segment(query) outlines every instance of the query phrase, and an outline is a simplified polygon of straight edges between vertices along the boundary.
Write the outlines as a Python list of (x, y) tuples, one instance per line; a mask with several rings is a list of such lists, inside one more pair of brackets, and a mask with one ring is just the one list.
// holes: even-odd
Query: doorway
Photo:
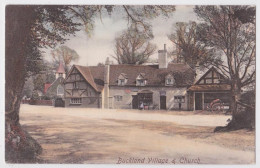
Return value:
[(137, 95), (133, 95), (132, 98), (132, 108), (134, 109), (138, 109), (138, 96)]
[(202, 93), (195, 93), (195, 110), (202, 110)]
[(166, 109), (166, 96), (160, 96), (160, 109)]

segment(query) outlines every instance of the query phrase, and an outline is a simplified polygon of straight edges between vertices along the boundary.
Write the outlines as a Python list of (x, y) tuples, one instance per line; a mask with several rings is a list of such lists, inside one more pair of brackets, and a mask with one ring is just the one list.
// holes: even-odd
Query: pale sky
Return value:
[[(95, 19), (95, 27), (93, 32), (92, 37), (88, 37), (84, 30), (77, 32), (75, 37), (71, 36), (70, 40), (69, 40), (64, 44), (73, 49), (77, 52), (80, 57), (79, 61), (74, 63), (79, 65), (88, 66), (97, 65), (99, 62), (104, 63), (106, 58), (108, 57), (116, 63), (110, 55), (114, 55), (114, 40), (116, 35), (122, 31), (127, 28), (127, 21), (117, 14), (112, 14), (111, 18), (110, 16), (105, 15), (102, 16), (102, 23), (99, 17)], [(154, 39), (151, 42), (157, 45), (157, 50), (163, 49), (163, 45), (166, 44), (169, 51), (173, 46), (170, 40), (168, 40), (167, 34), (171, 34), (173, 26), (177, 22), (182, 22), (197, 21), (197, 17), (193, 11), (193, 6), (176, 6), (176, 10), (170, 18), (166, 19), (162, 17), (159, 17), (151, 21), (153, 28)], [(44, 55), (45, 58), (50, 59), (49, 49)], [(158, 56), (156, 51), (151, 57), (152, 59)]]

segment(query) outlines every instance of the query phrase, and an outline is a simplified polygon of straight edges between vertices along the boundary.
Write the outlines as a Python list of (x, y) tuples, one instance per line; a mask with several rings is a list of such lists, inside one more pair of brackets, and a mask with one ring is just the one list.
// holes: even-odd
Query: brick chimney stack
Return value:
[(164, 50), (158, 50), (158, 57), (159, 69), (167, 68), (168, 66), (167, 55), (166, 44), (164, 44)]

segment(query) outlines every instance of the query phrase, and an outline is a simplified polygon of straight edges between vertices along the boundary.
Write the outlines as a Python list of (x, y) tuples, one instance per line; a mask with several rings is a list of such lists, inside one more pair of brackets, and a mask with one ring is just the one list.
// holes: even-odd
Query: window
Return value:
[(147, 82), (145, 79), (145, 74), (144, 73), (140, 73), (136, 79), (136, 86), (145, 86)]
[(146, 82), (144, 79), (137, 79), (136, 81), (136, 85), (139, 86), (145, 86)]
[(78, 87), (77, 83), (75, 81), (73, 84), (73, 89), (77, 89)]
[(59, 77), (63, 77), (63, 73), (59, 73)]
[(212, 79), (206, 79), (206, 84), (211, 84), (212, 83)]
[(139, 95), (138, 93), (139, 106), (142, 102), (144, 105), (148, 105), (148, 106), (152, 104), (153, 104), (153, 94), (151, 93), (140, 93)]
[(185, 101), (185, 96), (174, 96), (174, 102), (179, 103), (184, 103)]
[(217, 84), (221, 82), (220, 81), (219, 79), (214, 79), (214, 81), (213, 82)]
[(121, 86), (125, 85), (125, 79), (118, 79), (118, 85)]
[(165, 85), (172, 86), (174, 83), (174, 79), (172, 75), (173, 74), (168, 74), (165, 78)]
[(166, 81), (166, 85), (173, 85), (174, 81), (174, 79), (172, 78), (167, 78)]
[(82, 98), (71, 98), (70, 100), (70, 104), (82, 104)]
[(58, 85), (57, 90), (57, 95), (62, 95), (60, 96), (64, 95), (64, 88), (60, 85)]
[(122, 101), (123, 97), (124, 96), (117, 95), (115, 96), (114, 97), (115, 101), (120, 102), (118, 101)]
[(124, 86), (127, 82), (127, 77), (125, 73), (121, 73), (118, 78), (118, 85), (120, 86)]

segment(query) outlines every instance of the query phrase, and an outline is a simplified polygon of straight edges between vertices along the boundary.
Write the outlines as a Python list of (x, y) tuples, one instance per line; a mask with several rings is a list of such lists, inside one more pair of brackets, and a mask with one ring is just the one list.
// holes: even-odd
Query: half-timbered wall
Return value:
[(101, 107), (101, 94), (95, 91), (93, 87), (86, 81), (76, 68), (75, 67), (69, 75), (65, 82), (65, 106), (85, 107), (93, 107), (98, 108), (96, 107)]
[(222, 75), (215, 70), (213, 68), (212, 70), (206, 73), (206, 74), (196, 83), (200, 85), (207, 84), (221, 84), (226, 83), (224, 79), (223, 75)]

